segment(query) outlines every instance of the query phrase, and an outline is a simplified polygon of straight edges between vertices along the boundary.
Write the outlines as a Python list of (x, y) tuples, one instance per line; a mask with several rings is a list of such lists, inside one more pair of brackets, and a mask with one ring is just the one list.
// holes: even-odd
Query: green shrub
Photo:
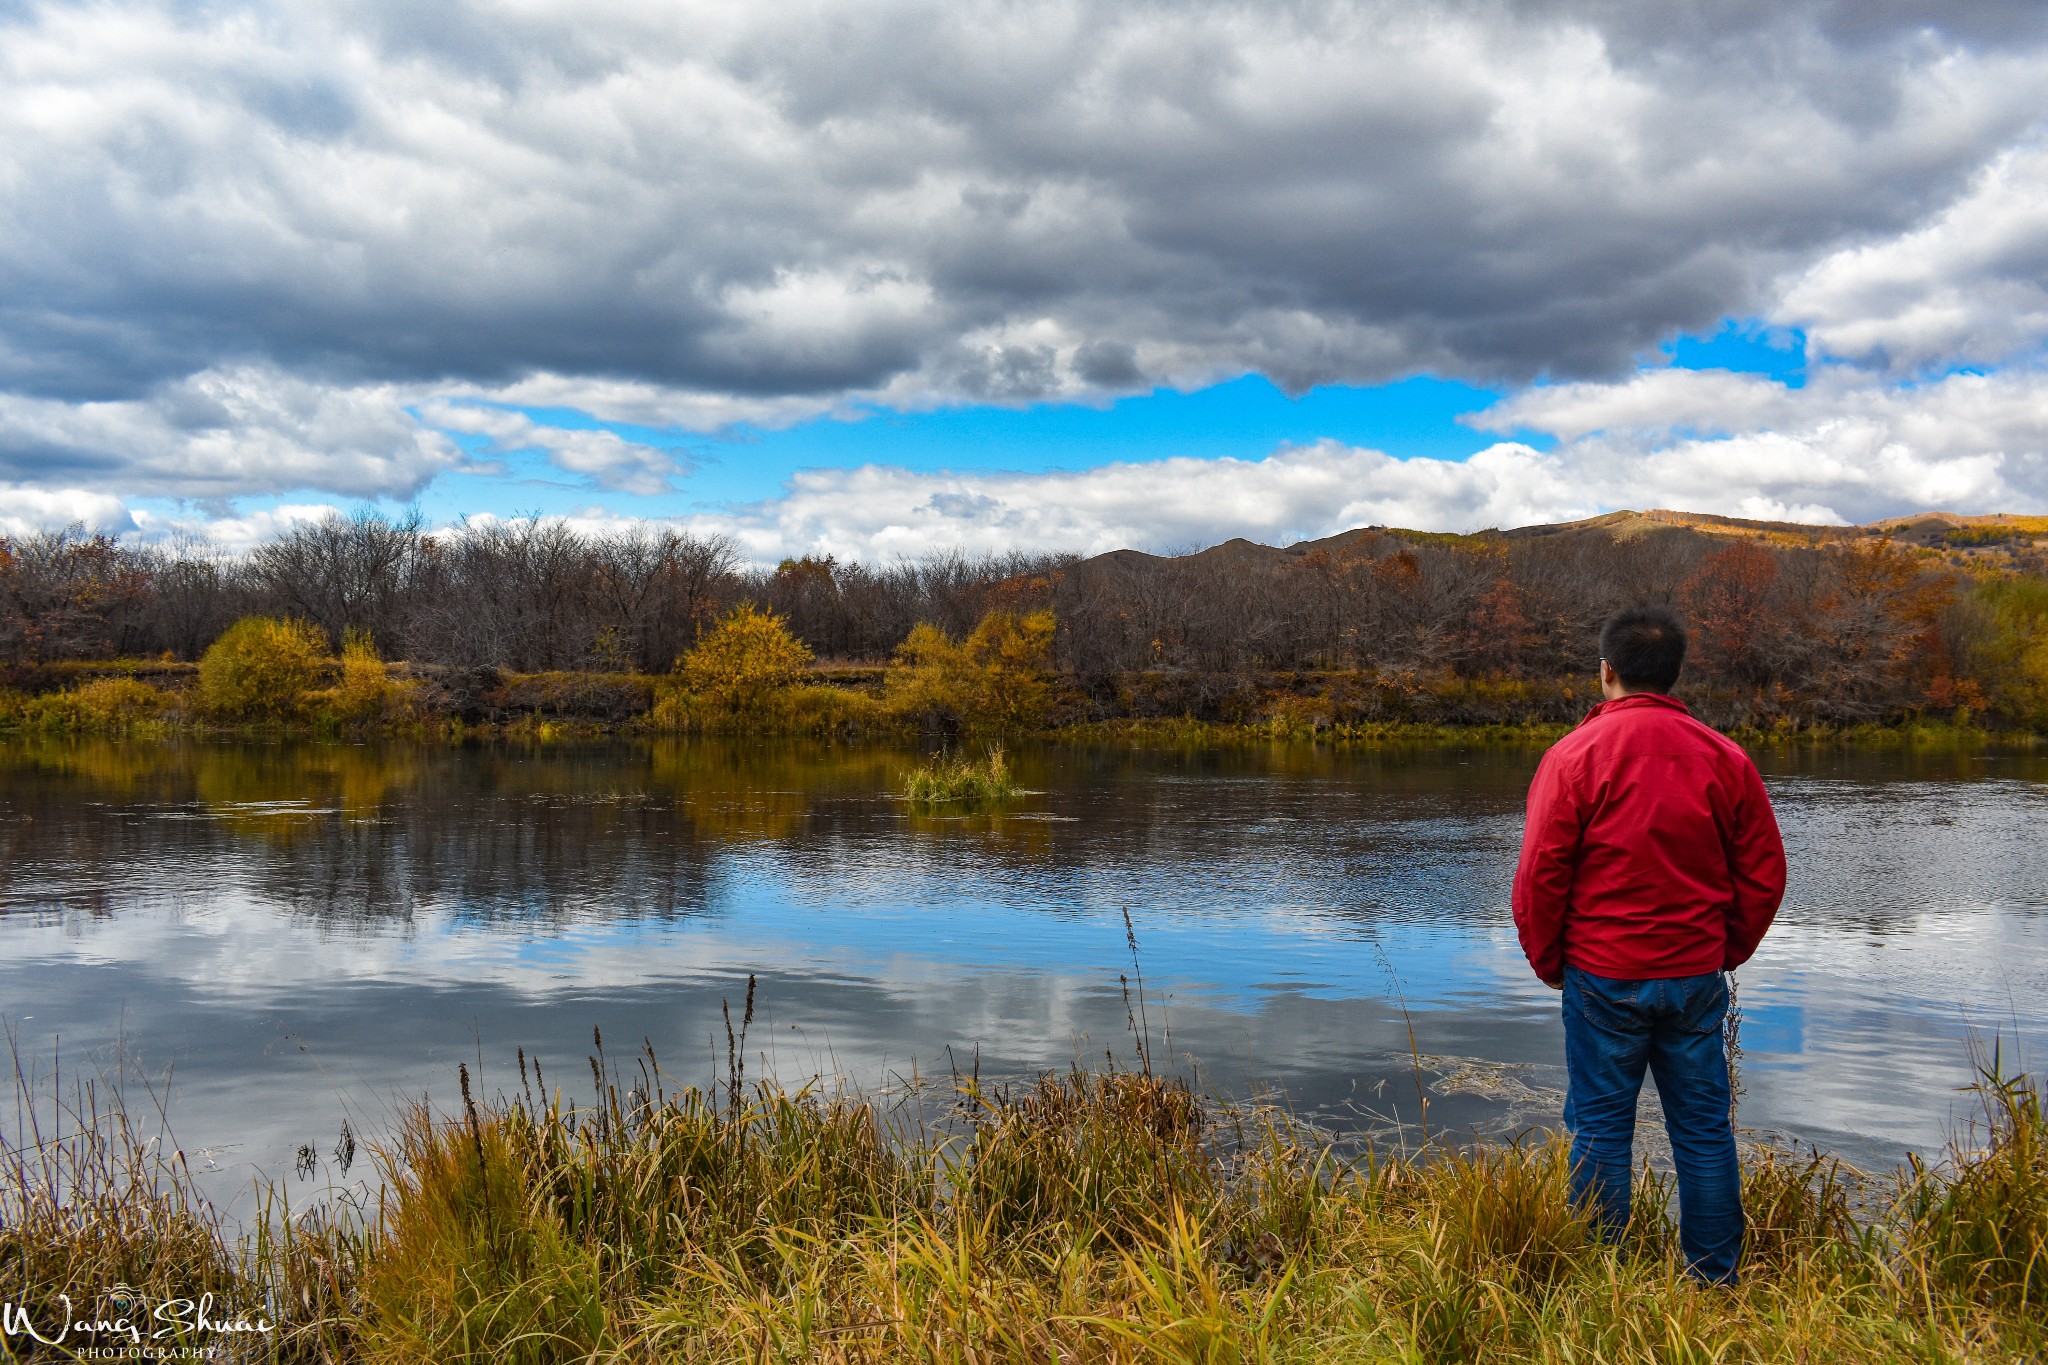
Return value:
[(325, 662), (325, 638), (317, 628), (300, 620), (248, 617), (233, 624), (208, 648), (199, 665), (199, 700), (205, 711), (224, 719), (288, 719), (300, 711)]
[(1988, 685), (1997, 707), (2014, 722), (2035, 729), (2048, 729), (2048, 581), (2026, 577), (1997, 577), (1981, 581), (1972, 594), (1972, 604), (1982, 619), (1970, 656), (1971, 671)]
[(813, 651), (790, 633), (784, 618), (744, 602), (732, 610), (679, 661), (677, 671), (685, 687), (719, 709), (731, 713), (752, 713), (766, 708), (778, 693), (797, 684), (804, 676)]

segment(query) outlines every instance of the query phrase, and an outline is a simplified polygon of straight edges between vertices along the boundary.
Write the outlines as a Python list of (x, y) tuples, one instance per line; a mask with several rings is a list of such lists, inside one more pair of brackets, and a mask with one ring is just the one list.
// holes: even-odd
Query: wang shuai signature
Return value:
[(276, 1326), (260, 1313), (253, 1315), (217, 1303), (211, 1293), (189, 1298), (150, 1299), (122, 1284), (103, 1294), (94, 1314), (79, 1316), (69, 1295), (56, 1295), (57, 1306), (38, 1312), (18, 1302), (0, 1302), (0, 1342), (20, 1338), (46, 1345), (89, 1346), (116, 1342), (136, 1346), (149, 1342), (190, 1342), (203, 1337), (268, 1335)]

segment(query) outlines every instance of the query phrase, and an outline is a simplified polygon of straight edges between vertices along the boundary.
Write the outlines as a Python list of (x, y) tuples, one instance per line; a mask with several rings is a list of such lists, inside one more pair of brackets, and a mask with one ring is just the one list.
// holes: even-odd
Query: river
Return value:
[[(97, 1072), (168, 1089), (174, 1135), (210, 1190), (234, 1205), (262, 1178), (289, 1180), (301, 1144), (322, 1155), (313, 1182), (342, 1179), (333, 1150), (343, 1119), (367, 1139), (422, 1093), (452, 1105), (459, 1062), (489, 1091), (516, 1086), (519, 1048), (570, 1094), (587, 1094), (594, 1029), (616, 1060), (648, 1043), (673, 1082), (722, 1078), (752, 976), (756, 1011), (742, 1050), (750, 1078), (851, 1084), (884, 1097), (943, 1094), (956, 1071), (995, 1081), (1071, 1064), (1134, 1066), (1138, 1047), (1220, 1095), (1267, 1098), (1346, 1133), (1505, 1133), (1556, 1125), (1562, 1056), (1556, 996), (1529, 976), (1506, 909), (1533, 749), (1339, 752), (1290, 747), (1187, 751), (1031, 746), (1012, 753), (1027, 793), (998, 815), (923, 813), (894, 795), (919, 753), (885, 748), (709, 741), (466, 747), (18, 741), (0, 750), (0, 1016), (39, 1088)], [(1739, 977), (1742, 1125), (1876, 1168), (1939, 1146), (1969, 1113), (1973, 1044), (2039, 1062), (2048, 1001), (2048, 759), (2020, 754), (1802, 751), (1759, 754), (1787, 840), (1792, 882), (1778, 925)]]

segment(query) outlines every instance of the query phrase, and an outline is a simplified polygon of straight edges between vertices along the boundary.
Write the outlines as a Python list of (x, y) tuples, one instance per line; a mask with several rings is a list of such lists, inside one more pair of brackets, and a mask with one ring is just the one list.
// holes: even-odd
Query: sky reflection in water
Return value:
[[(298, 1143), (329, 1146), (344, 1114), (374, 1133), (406, 1096), (450, 1097), (458, 1060), (506, 1086), (520, 1045), (568, 1088), (585, 1084), (593, 1026), (618, 1050), (648, 1038), (675, 1077), (703, 1081), (724, 1065), (720, 1004), (760, 977), (751, 1071), (792, 1083), (834, 1075), (872, 1089), (978, 1064), (984, 1077), (1133, 1054), (1122, 976), (1133, 974), (1121, 912), (1136, 923), (1154, 1049), (1229, 1095), (1272, 1089), (1320, 1121), (1355, 1130), (1418, 1113), (1403, 1001), (1423, 1054), (1500, 1063), (1540, 1098), (1514, 1107), (1459, 1089), (1430, 1098), (1438, 1126), (1553, 1124), (1562, 1050), (1554, 995), (1528, 977), (1505, 908), (1532, 753), (1150, 753), (1039, 748), (1017, 756), (1030, 795), (1003, 817), (920, 817), (890, 795), (915, 755), (883, 749), (696, 743), (535, 750), (74, 744), (14, 746), (0, 764), (0, 1009), (26, 1059), (108, 1060), (119, 1044), (147, 1071), (176, 1063), (174, 1120), (184, 1148), (225, 1192), (286, 1171)], [(1868, 1165), (1939, 1144), (1966, 1105), (1969, 1031), (2039, 1044), (2048, 1014), (2048, 761), (1998, 756), (1765, 756), (1792, 860), (1792, 888), (1779, 925), (1741, 979), (1746, 1123), (1834, 1147)]]

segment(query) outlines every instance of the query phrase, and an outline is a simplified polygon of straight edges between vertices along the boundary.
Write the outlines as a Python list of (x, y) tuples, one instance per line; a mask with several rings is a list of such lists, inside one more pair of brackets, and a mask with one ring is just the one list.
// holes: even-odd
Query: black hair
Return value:
[(1623, 685), (1633, 691), (1669, 692), (1679, 676), (1687, 650), (1687, 632), (1678, 617), (1669, 608), (1645, 605), (1629, 608), (1608, 619), (1599, 635), (1601, 657), (1611, 666)]

